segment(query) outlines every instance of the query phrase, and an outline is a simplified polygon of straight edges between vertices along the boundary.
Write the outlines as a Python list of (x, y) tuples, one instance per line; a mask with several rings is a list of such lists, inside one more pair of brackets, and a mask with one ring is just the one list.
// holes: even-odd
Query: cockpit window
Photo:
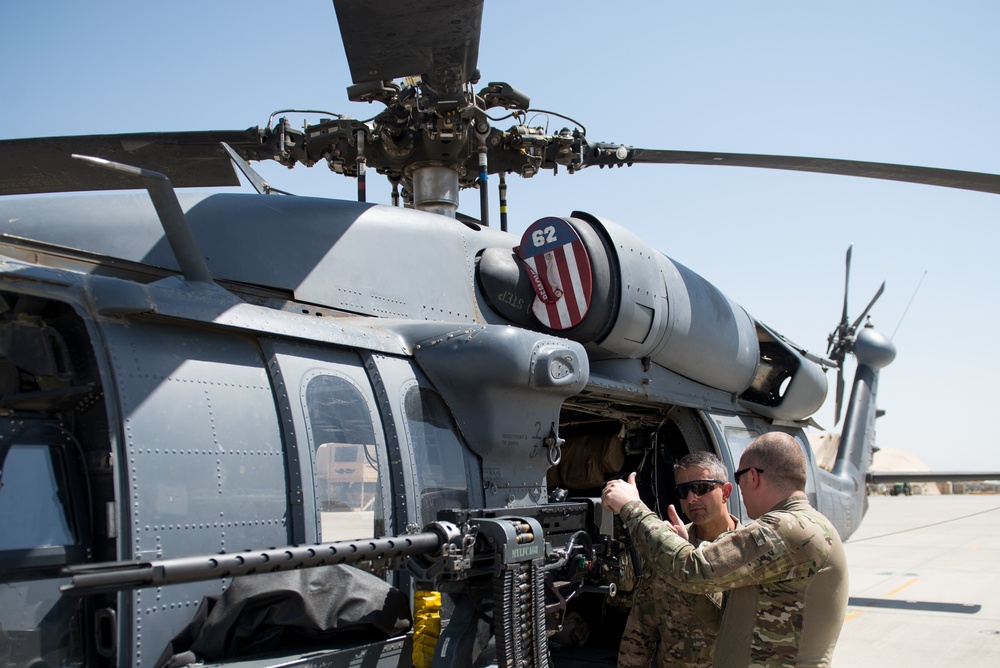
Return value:
[(414, 456), (422, 523), (435, 522), (439, 510), (470, 507), (472, 490), (478, 489), (475, 458), (460, 439), (452, 416), (439, 394), (431, 389), (414, 385), (405, 394), (405, 412)]
[(385, 526), (379, 480), (378, 451), (371, 412), (360, 391), (347, 379), (339, 376), (324, 374), (313, 377), (306, 386), (306, 402), (315, 449), (314, 458), (314, 481), (321, 524), (321, 539), (325, 542), (383, 535)]

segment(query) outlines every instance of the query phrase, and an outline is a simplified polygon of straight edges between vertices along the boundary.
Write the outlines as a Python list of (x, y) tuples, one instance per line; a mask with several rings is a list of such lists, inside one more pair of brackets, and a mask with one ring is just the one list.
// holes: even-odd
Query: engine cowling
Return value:
[[(522, 302), (517, 310), (506, 304), (490, 304), (496, 311), (510, 319), (587, 344), (596, 356), (635, 358), (649, 357), (652, 361), (705, 385), (738, 393), (748, 388), (754, 379), (759, 353), (754, 323), (746, 312), (705, 279), (653, 249), (626, 229), (610, 221), (576, 211), (570, 218), (543, 219), (527, 230), (520, 251), (522, 275), (526, 268), (524, 247), (529, 244), (540, 246), (564, 225), (572, 228), (585, 250), (589, 266), (588, 309), (561, 330), (528, 318)], [(543, 282), (542, 291), (529, 296), (537, 300), (552, 300), (552, 285), (560, 279), (554, 272), (550, 281), (531, 274), (545, 272), (539, 261), (526, 280), (520, 275), (514, 282), (520, 285), (521, 300), (528, 298), (526, 287)], [(485, 283), (496, 282), (502, 264), (507, 265), (505, 282), (512, 283), (513, 276), (507, 258), (499, 251), (480, 260), (480, 279)], [(500, 294), (498, 290), (487, 290), (487, 294)], [(561, 287), (569, 292), (568, 282)]]
[(592, 359), (620, 358), (648, 360), (701, 384), (739, 395), (742, 405), (770, 418), (793, 420), (805, 418), (821, 406), (828, 388), (822, 368), (750, 315), (715, 286), (690, 269), (655, 250), (625, 228), (611, 221), (576, 211), (568, 218), (542, 218), (527, 229), (519, 247), (513, 249), (489, 248), (481, 255), (477, 274), (494, 311), (513, 322), (575, 340), (586, 345)]

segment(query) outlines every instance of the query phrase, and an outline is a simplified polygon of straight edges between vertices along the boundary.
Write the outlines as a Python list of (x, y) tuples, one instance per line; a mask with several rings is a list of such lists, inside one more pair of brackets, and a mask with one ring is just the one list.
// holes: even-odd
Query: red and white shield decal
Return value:
[(563, 219), (548, 216), (533, 223), (524, 233), (518, 250), (521, 258), (528, 270), (536, 295), (531, 309), (543, 326), (562, 331), (580, 323), (589, 309), (592, 292), (592, 277), (589, 256), (577, 232)]

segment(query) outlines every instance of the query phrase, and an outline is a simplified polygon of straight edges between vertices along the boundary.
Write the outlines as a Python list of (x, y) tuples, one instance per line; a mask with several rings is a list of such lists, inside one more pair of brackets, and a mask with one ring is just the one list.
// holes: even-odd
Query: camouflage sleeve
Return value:
[(693, 593), (710, 593), (753, 584), (779, 580), (795, 567), (795, 559), (766, 517), (720, 536), (716, 541), (702, 544), (697, 548), (675, 534), (670, 526), (661, 520), (641, 502), (629, 502), (619, 512), (631, 534), (633, 542), (648, 565), (658, 574), (674, 583), (679, 589)]
[[(657, 553), (657, 549), (654, 542), (639, 539), (639, 535), (632, 527), (629, 522), (629, 517), (635, 514), (649, 515), (655, 519), (659, 518), (641, 501), (627, 503), (620, 511), (620, 516), (625, 523), (630, 535), (632, 539), (632, 543), (640, 559), (644, 571), (649, 568), (655, 558)], [(664, 526), (665, 531), (673, 535), (673, 532), (668, 528)]]

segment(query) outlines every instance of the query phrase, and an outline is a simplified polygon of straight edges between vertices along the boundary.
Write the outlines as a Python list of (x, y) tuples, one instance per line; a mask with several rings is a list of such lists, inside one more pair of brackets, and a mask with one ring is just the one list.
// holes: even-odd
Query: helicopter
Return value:
[[(750, 315), (705, 278), (659, 253), (615, 221), (586, 212), (541, 218), (518, 237), (492, 225), (485, 182), (510, 176), (678, 161), (809, 170), (1000, 192), (997, 175), (806, 158), (664, 151), (589, 140), (581, 127), (550, 133), (525, 122), (531, 99), (508, 83), (475, 83), (482, 3), (412, 3), (404, 16), (390, 2), (334, 2), (353, 79), (348, 98), (381, 106), (371, 122), (335, 116), (297, 130), (285, 119), (249, 130), (66, 137), (0, 141), (2, 214), (3, 446), (3, 658), (12, 665), (157, 665), (201, 611), (208, 617), (249, 587), (273, 609), (292, 585), (316, 586), (311, 574), (352, 563), (331, 577), (377, 602), (378, 628), (355, 619), (340, 629), (277, 636), (280, 644), (247, 643), (201, 662), (254, 665), (408, 665), (420, 633), (406, 629), (418, 591), (443, 592), (445, 628), (434, 644), (434, 665), (471, 665), (494, 652), (498, 665), (573, 665), (576, 651), (600, 650), (601, 634), (592, 633), (580, 648), (562, 632), (623, 622), (635, 577), (627, 539), (596, 498), (605, 479), (639, 469), (646, 501), (659, 510), (672, 502), (671, 462), (690, 451), (714, 450), (731, 469), (753, 437), (776, 428), (795, 435), (810, 461), (809, 498), (848, 537), (863, 517), (866, 473), (872, 459), (878, 374), (896, 355), (891, 341), (863, 323), (875, 300), (856, 318), (845, 308), (823, 354), (812, 354)], [(358, 201), (285, 196), (254, 172), (250, 161), (326, 166), (357, 181)], [(837, 369), (836, 396), (845, 413), (838, 459), (831, 472), (817, 468), (804, 429), (826, 396), (828, 369)], [(365, 203), (369, 171), (386, 176), (404, 207)], [(183, 192), (175, 188), (232, 185), (241, 175), (258, 194)], [(458, 192), (475, 188), (481, 193), (478, 218), (458, 213)], [(494, 128), (486, 109), (511, 113), (511, 129)], [(858, 360), (850, 395), (842, 372), (848, 355)], [(746, 516), (735, 494), (731, 511)]]

